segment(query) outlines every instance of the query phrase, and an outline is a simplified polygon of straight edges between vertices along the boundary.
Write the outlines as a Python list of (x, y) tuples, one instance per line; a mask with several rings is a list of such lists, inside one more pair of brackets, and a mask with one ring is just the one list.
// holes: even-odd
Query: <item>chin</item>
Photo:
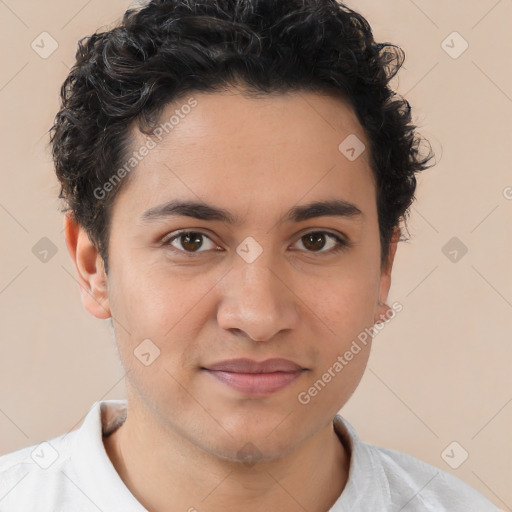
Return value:
[(221, 446), (213, 447), (209, 450), (211, 454), (217, 457), (231, 462), (240, 463), (247, 468), (251, 468), (259, 463), (275, 461), (280, 459), (292, 452), (295, 447), (295, 443), (286, 442), (271, 441), (263, 436), (258, 439), (249, 440), (244, 436), (245, 439), (235, 440), (228, 446)]
[[(275, 460), (283, 457), (292, 451), (306, 439), (307, 433), (289, 425), (284, 425), (282, 415), (277, 422), (272, 416), (267, 419), (260, 417), (248, 423), (246, 418), (237, 425), (232, 423), (227, 430), (232, 436), (229, 440), (223, 439), (223, 446), (218, 446), (218, 452), (223, 453), (222, 457), (234, 461), (252, 463)], [(211, 440), (214, 445), (215, 440)]]

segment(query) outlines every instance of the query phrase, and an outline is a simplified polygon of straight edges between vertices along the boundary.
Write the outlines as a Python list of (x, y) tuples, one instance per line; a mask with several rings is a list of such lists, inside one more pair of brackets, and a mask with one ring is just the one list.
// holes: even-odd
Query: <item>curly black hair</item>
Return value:
[[(402, 66), (405, 57), (402, 49), (390, 43), (375, 43), (370, 25), (363, 16), (335, 0), (154, 0), (144, 5), (127, 10), (117, 27), (82, 38), (78, 43), (75, 63), (61, 88), (61, 107), (50, 130), (50, 140), (56, 173), (61, 185), (59, 198), (65, 200), (65, 208), (86, 231), (99, 252), (108, 273), (109, 218), (115, 198), (127, 180), (122, 181), (104, 196), (97, 193), (112, 177), (129, 153), (132, 131), (135, 126), (145, 135), (152, 132), (165, 105), (193, 92), (216, 92), (241, 84), (249, 96), (302, 91), (337, 94), (352, 105), (370, 144), (370, 159), (377, 186), (377, 203), (381, 248), (381, 262), (385, 261), (394, 230), (402, 220), (406, 221), (416, 188), (415, 172), (426, 169), (433, 155), (430, 146), (415, 130), (408, 101), (396, 94), (388, 84)], [(423, 155), (423, 141), (430, 150)]]

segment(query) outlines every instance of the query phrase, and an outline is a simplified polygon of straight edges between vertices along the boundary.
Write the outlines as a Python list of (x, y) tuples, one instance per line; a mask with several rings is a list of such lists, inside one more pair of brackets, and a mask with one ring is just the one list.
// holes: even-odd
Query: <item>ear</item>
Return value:
[(386, 313), (392, 309), (384, 302), (386, 302), (391, 284), (391, 274), (394, 260), (400, 235), (400, 227), (395, 226), (389, 249), (388, 256), (382, 267), (381, 272), (379, 294), (379, 303), (375, 315), (374, 322), (384, 321), (390, 317)]
[(77, 273), (77, 279), (80, 286), (82, 301), (87, 311), (94, 316), (101, 319), (106, 319), (111, 317), (108, 296), (108, 279), (104, 269), (104, 262), (95, 246), (92, 244), (86, 231), (76, 223), (72, 214), (66, 214), (64, 221), (65, 238), (68, 251), (74, 263)]

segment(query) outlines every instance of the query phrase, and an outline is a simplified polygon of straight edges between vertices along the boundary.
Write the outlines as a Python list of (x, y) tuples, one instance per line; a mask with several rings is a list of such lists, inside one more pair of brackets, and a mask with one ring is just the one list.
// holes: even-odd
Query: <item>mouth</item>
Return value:
[(201, 368), (220, 382), (243, 394), (248, 396), (261, 397), (269, 395), (285, 388), (302, 375), (307, 369), (291, 361), (283, 359), (270, 359), (260, 362), (247, 359), (234, 359), (220, 362)]

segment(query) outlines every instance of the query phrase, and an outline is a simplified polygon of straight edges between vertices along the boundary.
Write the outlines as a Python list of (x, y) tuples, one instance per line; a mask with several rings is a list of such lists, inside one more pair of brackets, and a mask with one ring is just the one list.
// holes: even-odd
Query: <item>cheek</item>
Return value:
[(200, 330), (208, 320), (212, 307), (209, 295), (218, 280), (206, 274), (193, 274), (189, 272), (177, 271), (166, 265), (125, 259), (117, 264), (116, 273), (112, 275), (111, 300), (111, 309), (113, 317), (117, 320), (116, 336), (120, 351), (124, 351), (126, 360), (130, 362), (134, 350), (144, 339), (150, 339), (159, 347), (163, 359), (172, 359), (174, 367), (181, 368), (185, 363), (185, 355), (191, 361), (196, 350), (196, 342)]
[(312, 304), (318, 304), (318, 316), (323, 320), (320, 324), (313, 314), (309, 317), (321, 327), (316, 332), (315, 341), (309, 350), (312, 360), (316, 362), (311, 373), (305, 381), (297, 397), (300, 404), (307, 405), (309, 412), (316, 415), (335, 414), (346, 402), (357, 387), (364, 373), (369, 358), (372, 340), (369, 329), (373, 324), (374, 298), (373, 287), (369, 282), (365, 288), (360, 280), (355, 279), (339, 280), (339, 286), (331, 288), (329, 293), (317, 294), (310, 299)]
[(117, 262), (116, 270), (112, 280), (113, 296), (112, 313), (124, 318), (126, 322), (136, 329), (140, 330), (149, 329), (160, 335), (170, 328), (182, 318), (190, 307), (190, 303), (201, 291), (196, 282), (192, 280), (180, 277), (179, 273), (170, 271), (165, 272), (165, 265), (159, 264), (152, 264), (150, 260), (140, 261), (136, 258), (131, 259), (127, 258)]
[(309, 286), (310, 294), (304, 295), (308, 283), (301, 293), (308, 298), (308, 305), (311, 311), (309, 318), (319, 326), (316, 332), (316, 342), (310, 350), (314, 352), (316, 365), (307, 383), (304, 396), (318, 412), (327, 410), (338, 410), (354, 391), (363, 375), (369, 357), (371, 345), (370, 327), (374, 324), (375, 307), (378, 300), (379, 278), (378, 266), (374, 260), (359, 258), (350, 259), (350, 264), (347, 257), (347, 264), (332, 271), (326, 279), (311, 279), (309, 285), (316, 283), (314, 287)]
[[(368, 330), (373, 324), (373, 294), (359, 286), (350, 290), (346, 282), (346, 287), (339, 289), (337, 295), (332, 294), (323, 298), (322, 315), (325, 335), (318, 348), (319, 356), (319, 362), (315, 372), (315, 378), (319, 377), (330, 369), (338, 376), (335, 381), (340, 384), (345, 380), (359, 380), (359, 374), (363, 372), (369, 355), (369, 350), (371, 343), (371, 338), (368, 334)], [(336, 361), (341, 362), (343, 369), (338, 365), (332, 368)]]
[(368, 267), (352, 265), (354, 266), (342, 268), (321, 279), (313, 279), (309, 282), (304, 282), (304, 287), (301, 296), (308, 297), (307, 303), (313, 314), (317, 316), (334, 338), (339, 340), (341, 335), (344, 339), (351, 336), (356, 336), (361, 330), (372, 325), (374, 321), (373, 316), (378, 299), (379, 281), (378, 274)]

